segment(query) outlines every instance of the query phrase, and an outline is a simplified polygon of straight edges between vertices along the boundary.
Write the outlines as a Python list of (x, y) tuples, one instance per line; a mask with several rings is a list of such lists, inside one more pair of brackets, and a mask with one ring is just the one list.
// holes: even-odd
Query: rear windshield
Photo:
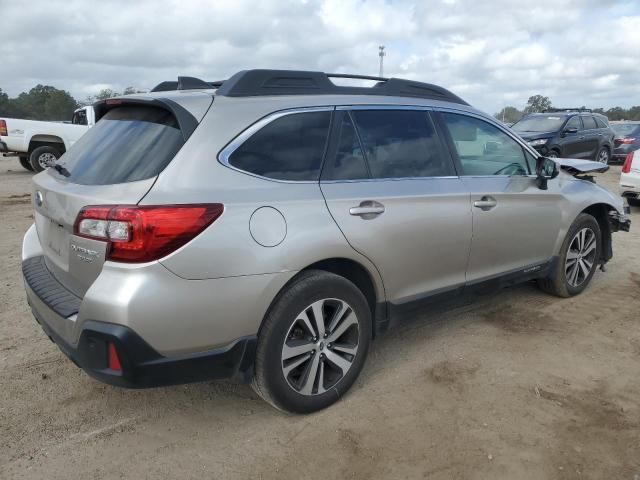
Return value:
[(534, 116), (525, 118), (514, 124), (511, 128), (518, 132), (550, 132), (559, 130), (566, 118), (566, 117), (554, 115), (541, 115), (539, 116)]
[(636, 129), (640, 129), (640, 124), (610, 124), (611, 128), (613, 129), (617, 136), (625, 136), (630, 135), (634, 133)]
[(103, 185), (123, 183), (147, 179), (156, 176), (166, 167), (183, 145), (183, 137), (175, 118), (170, 112), (156, 107), (140, 106), (125, 106), (112, 109), (93, 127), (88, 130), (58, 162), (62, 167), (55, 170), (73, 183), (89, 185)]

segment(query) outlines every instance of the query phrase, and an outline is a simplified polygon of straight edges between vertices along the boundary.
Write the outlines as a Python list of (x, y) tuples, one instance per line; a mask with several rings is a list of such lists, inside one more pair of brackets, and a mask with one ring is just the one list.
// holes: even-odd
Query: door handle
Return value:
[(349, 211), (350, 215), (359, 216), (364, 219), (370, 219), (384, 213), (385, 209), (384, 205), (374, 201), (364, 201), (360, 203), (360, 205), (355, 207), (351, 207)]
[(497, 206), (497, 201), (493, 198), (489, 196), (484, 196), (478, 201), (474, 201), (474, 207), (479, 208), (484, 211), (487, 211)]
[(580, 140), (584, 140), (585, 137), (584, 136), (580, 136), (579, 139)]

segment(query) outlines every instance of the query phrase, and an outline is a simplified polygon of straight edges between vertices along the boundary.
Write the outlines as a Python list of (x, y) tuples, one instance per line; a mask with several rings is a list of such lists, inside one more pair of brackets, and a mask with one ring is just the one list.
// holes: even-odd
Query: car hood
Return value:
[(609, 169), (608, 165), (596, 161), (566, 158), (553, 158), (554, 161), (559, 164), (560, 168), (573, 175), (578, 174), (582, 174), (592, 172), (605, 172)]
[(553, 137), (555, 134), (555, 132), (515, 132), (522, 138), (526, 141), (530, 141), (540, 139), (545, 139)]

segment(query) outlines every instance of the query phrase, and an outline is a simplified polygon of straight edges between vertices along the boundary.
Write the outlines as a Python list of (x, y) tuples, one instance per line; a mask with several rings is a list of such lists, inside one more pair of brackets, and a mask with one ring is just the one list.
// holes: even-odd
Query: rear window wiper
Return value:
[(54, 168), (57, 172), (66, 177), (69, 177), (71, 174), (63, 165), (59, 164), (54, 164), (52, 168)]

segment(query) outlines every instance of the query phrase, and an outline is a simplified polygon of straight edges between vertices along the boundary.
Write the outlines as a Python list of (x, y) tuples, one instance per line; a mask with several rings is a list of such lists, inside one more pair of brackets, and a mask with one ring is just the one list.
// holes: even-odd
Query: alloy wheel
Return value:
[(358, 352), (359, 330), (359, 321), (352, 307), (342, 300), (330, 298), (314, 302), (298, 314), (289, 328), (282, 347), (281, 358), (282, 373), (290, 386), (299, 393), (307, 396), (320, 395), (335, 386), (345, 376), (352, 366)]
[(607, 149), (603, 148), (599, 153), (598, 156), (597, 161), (604, 164), (608, 164), (609, 158), (609, 154)]
[(38, 156), (38, 162), (40, 166), (44, 169), (46, 169), (52, 166), (53, 166), (57, 159), (57, 158), (54, 154), (47, 152), (43, 153)]
[(597, 240), (596, 235), (591, 228), (583, 228), (578, 231), (570, 242), (565, 261), (565, 276), (570, 286), (574, 287), (578, 287), (588, 278), (596, 260), (597, 246)]

